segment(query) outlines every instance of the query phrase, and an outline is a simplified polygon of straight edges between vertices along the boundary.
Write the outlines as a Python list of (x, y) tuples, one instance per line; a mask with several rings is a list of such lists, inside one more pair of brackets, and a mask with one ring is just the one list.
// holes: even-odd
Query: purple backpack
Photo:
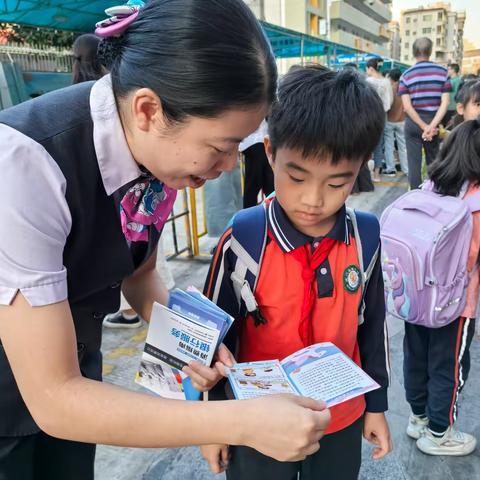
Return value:
[(460, 316), (465, 307), (468, 281), (467, 261), (472, 235), (473, 218), (472, 213), (480, 210), (480, 193), (476, 193), (462, 200), (466, 188), (459, 197), (442, 196), (432, 191), (430, 182), (421, 190), (413, 190), (400, 197), (385, 210), (381, 218), (382, 266), (385, 285), (386, 308), (389, 313), (410, 323), (436, 329), (445, 326)]

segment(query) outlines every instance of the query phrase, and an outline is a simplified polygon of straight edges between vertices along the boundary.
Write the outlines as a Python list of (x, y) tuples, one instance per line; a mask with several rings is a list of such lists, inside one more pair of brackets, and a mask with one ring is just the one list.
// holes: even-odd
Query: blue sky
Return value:
[[(466, 10), (466, 20), (464, 38), (466, 38), (475, 44), (477, 48), (480, 48), (480, 4), (479, 0), (452, 0), (446, 1), (444, 0), (444, 3), (450, 3), (454, 10)], [(393, 17), (396, 21), (400, 19), (400, 11), (404, 9), (415, 8), (421, 5), (426, 6), (437, 2), (433, 0), (393, 0)]]

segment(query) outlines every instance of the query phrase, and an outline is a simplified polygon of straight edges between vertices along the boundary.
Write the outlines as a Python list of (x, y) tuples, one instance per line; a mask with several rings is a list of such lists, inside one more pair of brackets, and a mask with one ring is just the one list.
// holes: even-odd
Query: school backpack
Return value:
[(433, 191), (433, 185), (429, 182), (422, 190), (413, 190), (400, 197), (385, 210), (381, 218), (382, 265), (385, 287), (386, 308), (389, 313), (410, 323), (431, 328), (443, 327), (458, 318), (464, 309), (466, 301), (466, 290), (469, 278), (467, 267), (467, 261), (472, 235), (472, 213), (480, 210), (480, 194), (476, 193), (466, 198), (441, 195)]
[[(230, 260), (233, 269), (231, 279), (240, 309), (240, 316), (252, 315), (256, 325), (265, 323), (257, 304), (254, 294), (267, 242), (267, 223), (266, 212), (267, 204), (265, 203), (238, 212), (233, 219), (232, 226), (231, 241), (229, 251), (231, 255)], [(359, 307), (359, 324), (363, 323), (363, 315), (365, 308), (364, 297), (367, 285), (378, 255), (380, 243), (380, 230), (378, 220), (374, 215), (347, 209), (347, 214), (352, 223), (357, 244), (360, 268), (362, 273), (361, 286), (362, 297)]]

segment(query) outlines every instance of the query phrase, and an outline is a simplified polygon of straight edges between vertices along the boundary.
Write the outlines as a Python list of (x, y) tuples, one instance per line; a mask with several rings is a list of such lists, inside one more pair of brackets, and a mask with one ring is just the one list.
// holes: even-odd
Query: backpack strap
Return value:
[(235, 292), (240, 309), (240, 315), (245, 316), (248, 312), (254, 316), (255, 324), (265, 323), (265, 321), (261, 316), (254, 295), (255, 288), (257, 283), (261, 263), (266, 246), (267, 236), (266, 205), (261, 204), (253, 207), (240, 211), (233, 217), (230, 250), (236, 257), (234, 269), (231, 275), (232, 284)]
[(353, 226), (355, 238), (357, 242), (357, 247), (360, 266), (360, 270), (362, 271), (361, 298), (359, 309), (359, 324), (362, 324), (364, 320), (363, 316), (365, 309), (365, 293), (379, 253), (380, 241), (380, 226), (378, 220), (374, 215), (369, 213), (356, 211), (347, 207), (347, 212)]

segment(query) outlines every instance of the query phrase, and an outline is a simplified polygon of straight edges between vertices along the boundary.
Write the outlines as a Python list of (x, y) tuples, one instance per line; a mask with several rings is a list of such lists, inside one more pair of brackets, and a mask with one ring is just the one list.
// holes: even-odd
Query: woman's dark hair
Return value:
[(247, 5), (241, 0), (151, 0), (140, 12), (138, 17), (121, 37), (104, 39), (99, 47), (105, 64), (111, 72), (113, 90), (117, 98), (125, 97), (132, 90), (143, 87), (150, 88), (159, 96), (166, 119), (172, 122), (180, 122), (189, 116), (214, 117), (231, 107), (247, 107), (262, 103), (271, 103), (275, 97), (277, 73), (275, 60), (267, 39), (259, 23)]
[(99, 79), (106, 73), (99, 60), (97, 53), (98, 46), (100, 42), (99, 38), (92, 34), (85, 34), (78, 37), (73, 44), (73, 52), (74, 60), (72, 70), (73, 80), (73, 84)]
[(383, 60), (382, 58), (374, 57), (375, 58), (370, 58), (366, 63), (366, 68), (370, 68), (370, 67), (377, 71), (379, 71), (383, 64)]
[(372, 87), (353, 69), (349, 68), (336, 72), (316, 67), (300, 67), (291, 70), (280, 81), (277, 100), (273, 103), (269, 119), (269, 134), (274, 154), (281, 147), (302, 152), (304, 158), (328, 159), (333, 165), (344, 159), (362, 162), (367, 160), (378, 143), (384, 128), (385, 114), (381, 100)]
[(467, 181), (475, 185), (480, 185), (480, 117), (472, 121), (466, 121), (454, 129), (445, 141), (436, 160), (432, 164), (429, 169), (429, 177), (433, 181), (435, 189), (439, 194), (446, 195), (457, 196), (460, 192), (463, 184)]
[(397, 82), (400, 80), (401, 74), (402, 74), (400, 69), (396, 68), (390, 70), (388, 76), (392, 81)]

